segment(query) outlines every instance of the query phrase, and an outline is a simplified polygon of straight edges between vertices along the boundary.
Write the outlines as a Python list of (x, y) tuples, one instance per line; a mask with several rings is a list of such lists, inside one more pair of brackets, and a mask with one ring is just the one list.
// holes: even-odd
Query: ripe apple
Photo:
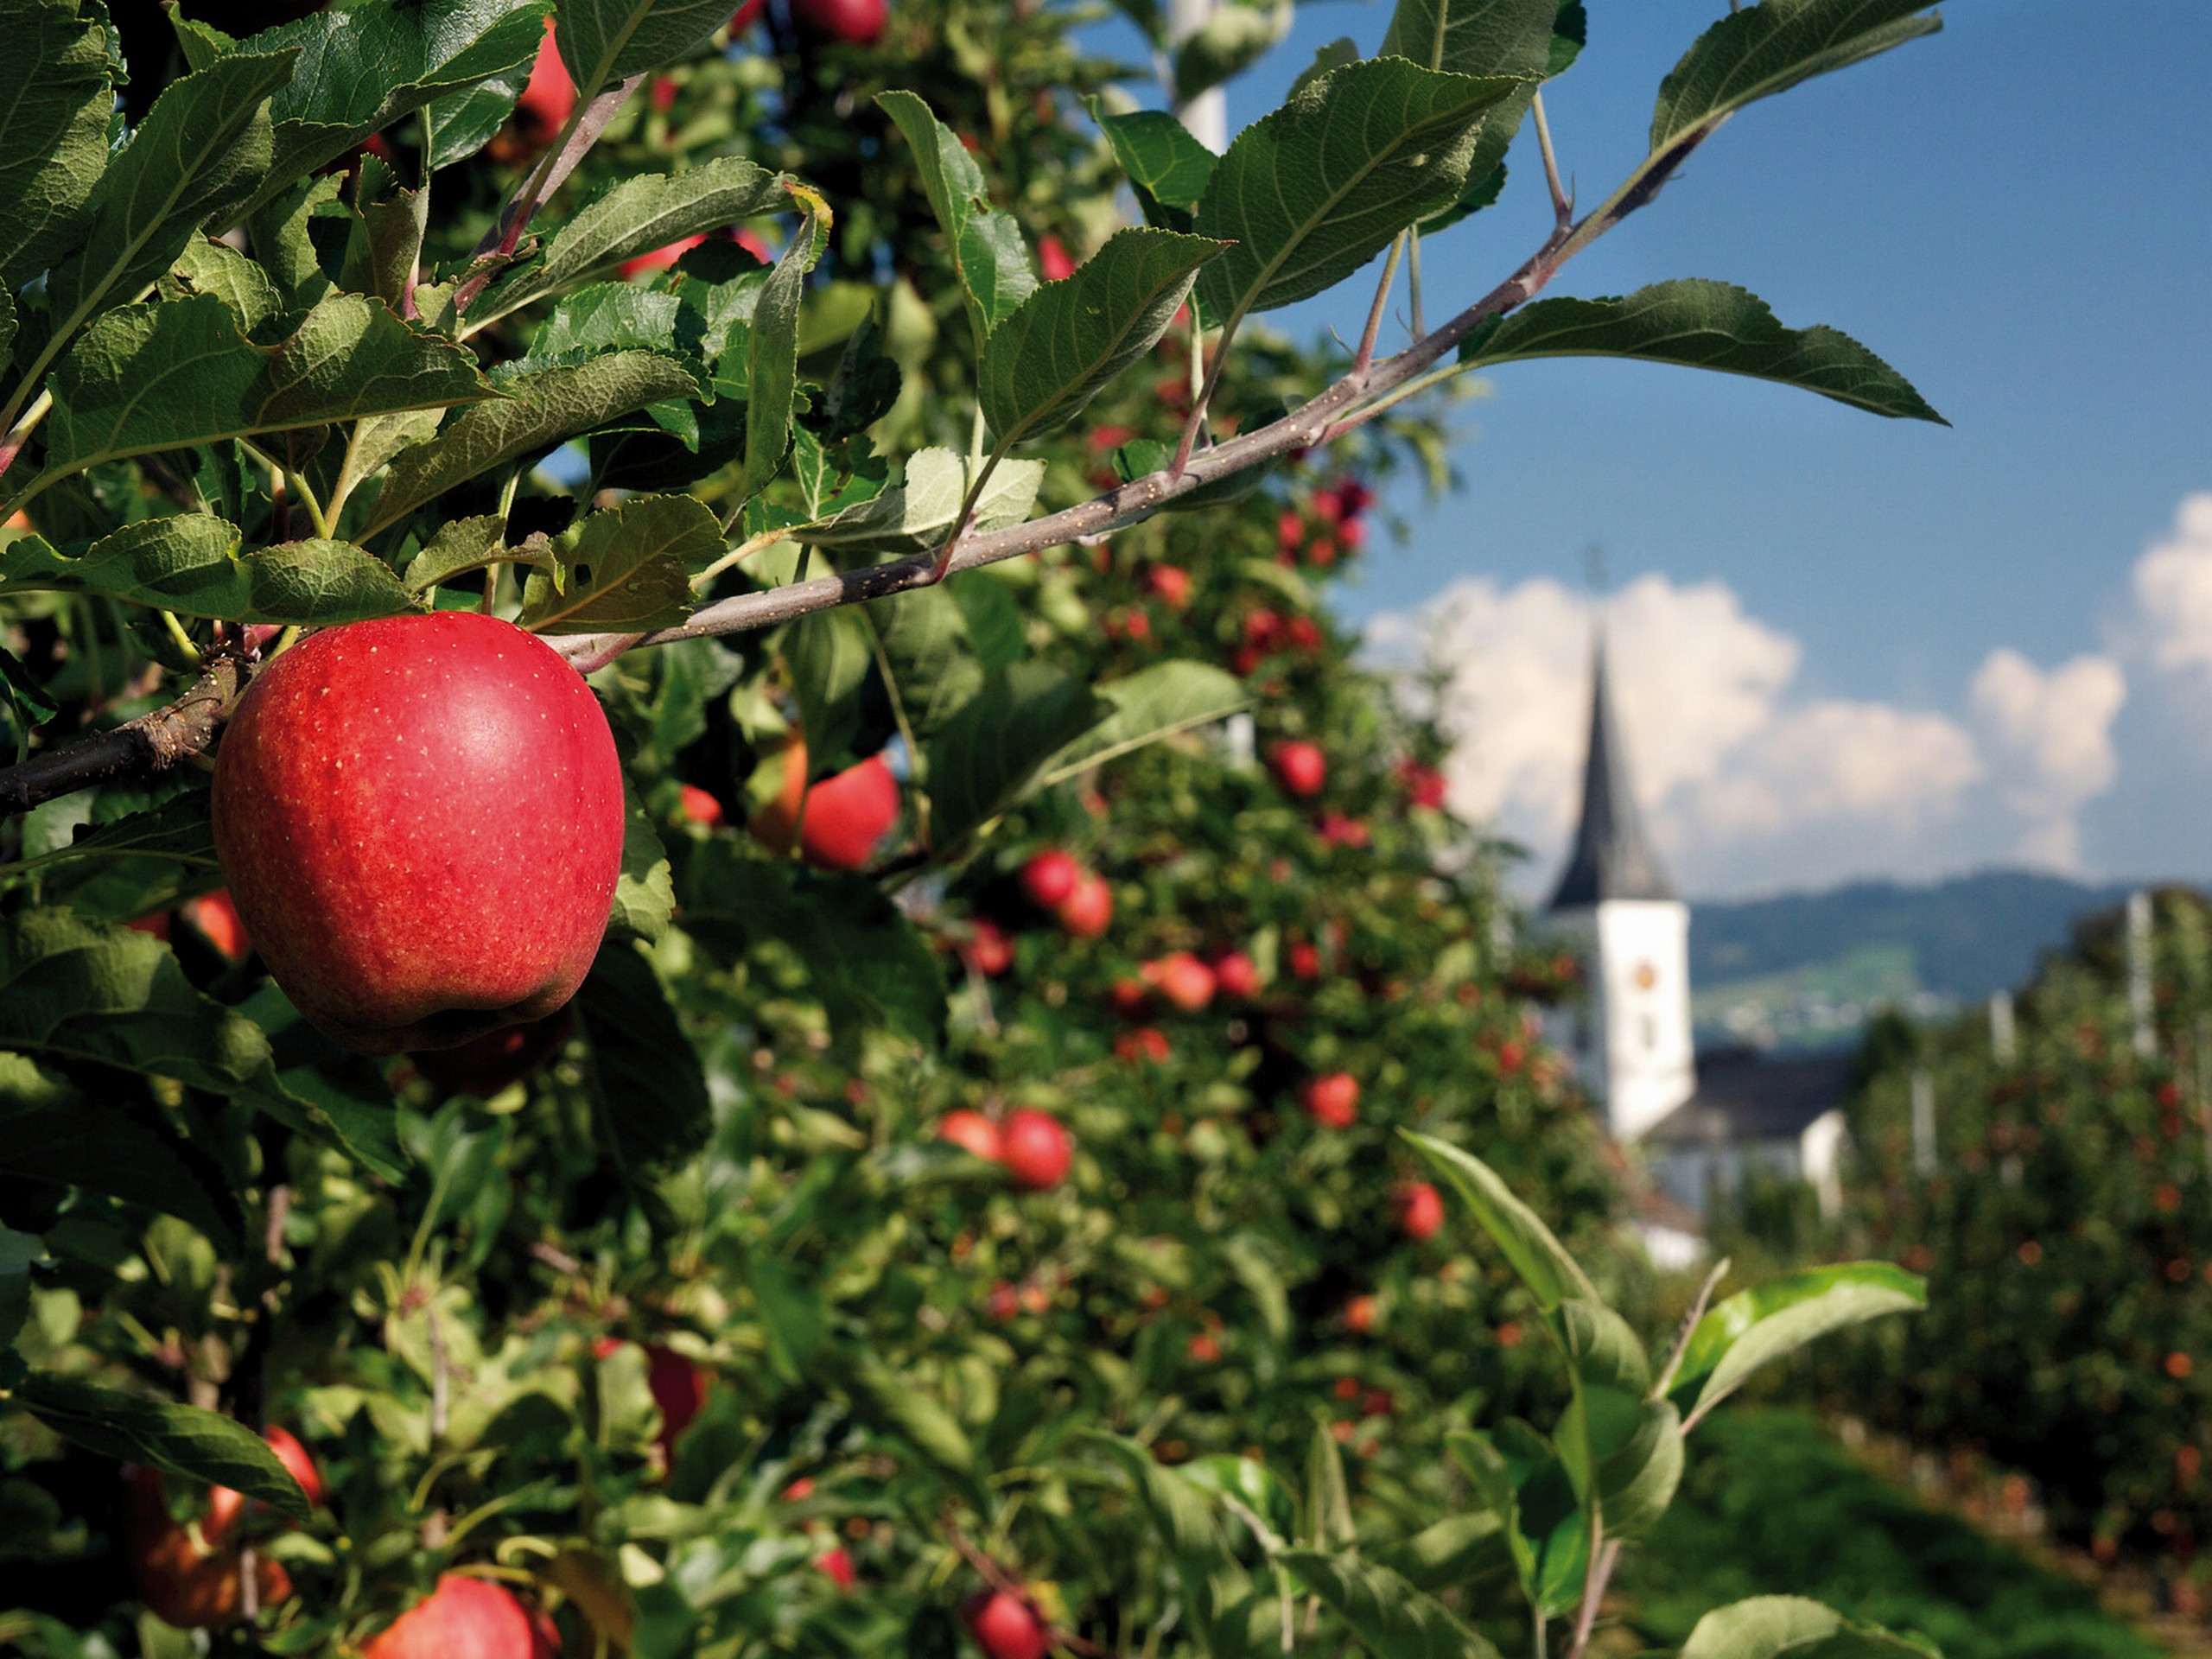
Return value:
[(792, 28), (802, 41), (812, 45), (837, 43), (866, 48), (878, 44), (889, 21), (887, 0), (793, 0), (789, 11)]
[(657, 1439), (664, 1471), (673, 1467), (677, 1441), (699, 1414), (712, 1380), (711, 1374), (686, 1356), (661, 1344), (646, 1344), (648, 1389), (662, 1415), (662, 1428)]
[[(243, 1603), (242, 1560), (239, 1550), (220, 1547), (208, 1534), (211, 1529), (227, 1536), (243, 1502), (234, 1491), (226, 1514), (219, 1514), (213, 1501), (200, 1539), (169, 1514), (161, 1471), (140, 1465), (124, 1465), (123, 1526), (124, 1553), (138, 1596), (158, 1618), (181, 1630), (219, 1628), (238, 1621)], [(273, 1605), (289, 1598), (292, 1586), (284, 1567), (265, 1555), (258, 1555), (255, 1573), (257, 1597), (260, 1605)]]
[(1135, 1020), (1142, 1017), (1149, 1001), (1149, 994), (1142, 981), (1124, 976), (1116, 980), (1109, 988), (1109, 1001), (1117, 1015), (1126, 1020)]
[(1081, 867), (1066, 852), (1055, 849), (1036, 854), (1024, 864), (1020, 875), (1020, 883), (1030, 899), (1040, 908), (1051, 912), (1067, 900), (1083, 878)]
[(1260, 982), (1256, 964), (1249, 955), (1238, 950), (1223, 952), (1214, 960), (1213, 968), (1216, 985), (1222, 995), (1241, 1000), (1248, 1000), (1258, 994)]
[(553, 17), (546, 17), (543, 33), (526, 86), (517, 102), (515, 118), (532, 141), (540, 144), (550, 143), (573, 114), (576, 99), (576, 91), (557, 50)]
[(503, 1586), (474, 1577), (449, 1573), (440, 1576), (432, 1594), (410, 1608), (361, 1649), (363, 1659), (556, 1659), (556, 1651), (520, 1602)]
[(1354, 1297), (1346, 1304), (1344, 1315), (1346, 1327), (1357, 1334), (1368, 1334), (1373, 1328), (1379, 1314), (1379, 1300), (1372, 1294), (1363, 1294)]
[(1312, 1079), (1306, 1085), (1302, 1092), (1303, 1103), (1311, 1116), (1325, 1127), (1339, 1129), (1347, 1128), (1357, 1120), (1360, 1087), (1357, 1080), (1347, 1072), (1337, 1071)]
[(1055, 908), (1055, 914), (1065, 930), (1074, 938), (1086, 939), (1101, 937), (1110, 925), (1113, 912), (1112, 890), (1103, 878), (1093, 874), (1084, 874), (1065, 899)]
[(1178, 951), (1143, 966), (1142, 976), (1166, 1001), (1185, 1013), (1198, 1013), (1211, 1001), (1217, 988), (1216, 973), (1203, 962), (1188, 951)]
[(704, 243), (706, 237), (702, 234), (695, 234), (639, 255), (621, 264), (618, 269), (618, 276), (626, 281), (671, 267), (689, 251)]
[(1270, 753), (1269, 766), (1279, 785), (1286, 792), (1302, 798), (1317, 795), (1325, 785), (1327, 770), (1325, 755), (1318, 746), (1306, 740), (1289, 740), (1277, 743)]
[(530, 1076), (563, 1048), (573, 1036), (578, 1021), (572, 1004), (537, 1021), (493, 1032), (451, 1048), (413, 1052), (408, 1059), (423, 1078), (446, 1093), (487, 1099)]
[(1134, 1064), (1141, 1062), (1164, 1063), (1172, 1054), (1172, 1046), (1166, 1036), (1155, 1027), (1145, 1027), (1117, 1036), (1114, 1046), (1116, 1057), (1126, 1063)]
[(972, 924), (972, 935), (966, 950), (966, 958), (974, 970), (987, 977), (995, 977), (1006, 972), (1015, 960), (1014, 942), (1006, 932), (988, 919), (978, 918)]
[(969, 1630), (988, 1659), (1045, 1659), (1050, 1649), (1045, 1624), (1027, 1601), (1007, 1591), (986, 1591), (969, 1598), (962, 1612)]
[(946, 1113), (938, 1124), (937, 1138), (963, 1148), (979, 1159), (995, 1162), (1001, 1161), (1003, 1154), (1001, 1131), (983, 1115), (972, 1109), (960, 1109)]
[(843, 1547), (836, 1547), (815, 1558), (813, 1565), (833, 1581), (841, 1592), (850, 1593), (858, 1583), (856, 1571), (849, 1552)]
[(1192, 583), (1188, 571), (1176, 565), (1153, 565), (1146, 571), (1144, 581), (1146, 588), (1171, 609), (1179, 612), (1187, 607), (1190, 601)]
[(1218, 1342), (1211, 1334), (1201, 1332), (1192, 1335), (1186, 1345), (1187, 1357), (1193, 1362), (1199, 1363), (1211, 1363), (1220, 1360), (1222, 1351)]
[(607, 927), (625, 838), (622, 772), (605, 715), (582, 677), (547, 645), (510, 624), (474, 612), (445, 612), (360, 622), (317, 632), (268, 663), (244, 696), (219, 748), (212, 799), (214, 842), (230, 893), (270, 973), (305, 1017), (340, 1044), (372, 1054), (449, 1047), (506, 1026), (542, 1019), (569, 1002), (589, 968)]
[(1371, 844), (1371, 834), (1367, 825), (1361, 820), (1334, 811), (1323, 811), (1317, 819), (1316, 829), (1321, 841), (1327, 846), (1363, 849)]
[(985, 1305), (986, 1312), (994, 1319), (1001, 1322), (1012, 1319), (1020, 1310), (1020, 1294), (1009, 1282), (1003, 1280), (996, 1282), (987, 1294)]
[(1416, 807), (1440, 809), (1445, 804), (1448, 790), (1448, 782), (1442, 772), (1408, 759), (1398, 766), (1398, 775), (1410, 803)]
[(1047, 234), (1039, 238), (1038, 248), (1040, 273), (1046, 281), (1063, 280), (1075, 273), (1078, 264), (1058, 236)]
[(785, 747), (783, 786), (778, 798), (755, 814), (750, 826), (753, 834), (779, 853), (791, 849), (794, 823), (802, 855), (818, 868), (855, 871), (866, 866), (898, 818), (899, 805), (899, 785), (879, 754), (807, 787), (808, 754), (804, 740), (796, 740)]
[(226, 960), (234, 963), (243, 960), (252, 950), (251, 938), (226, 889), (219, 888), (187, 901), (179, 908), (185, 919)]
[(1425, 1181), (1408, 1181), (1400, 1185), (1395, 1197), (1399, 1224), (1407, 1235), (1417, 1243), (1426, 1242), (1440, 1230), (1445, 1217), (1444, 1205), (1437, 1187)]
[(1034, 1109), (1022, 1108), (1007, 1114), (999, 1128), (1003, 1163), (1017, 1185), (1036, 1192), (1055, 1187), (1068, 1174), (1073, 1152), (1068, 1133), (1057, 1119)]
[(681, 790), (681, 811), (686, 820), (710, 829), (723, 823), (725, 816), (721, 802), (709, 791), (693, 785), (683, 785)]
[(1292, 944), (1287, 953), (1288, 966), (1294, 976), (1304, 980), (1319, 979), (1322, 969), (1318, 948), (1311, 943), (1300, 942)]
[(744, 0), (731, 17), (728, 28), (733, 37), (745, 31), (760, 20), (766, 11), (766, 0)]

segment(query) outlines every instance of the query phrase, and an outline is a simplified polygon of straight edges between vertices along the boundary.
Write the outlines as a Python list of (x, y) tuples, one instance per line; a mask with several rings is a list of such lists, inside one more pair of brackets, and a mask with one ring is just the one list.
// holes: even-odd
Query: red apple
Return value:
[(1074, 938), (1087, 939), (1102, 936), (1110, 925), (1113, 911), (1113, 899), (1110, 886), (1099, 875), (1085, 874), (1068, 896), (1054, 911), (1064, 929)]
[(1402, 1184), (1395, 1194), (1398, 1221), (1404, 1232), (1416, 1243), (1427, 1242), (1440, 1230), (1446, 1215), (1439, 1190), (1428, 1182), (1411, 1181)]
[(546, 644), (505, 622), (471, 611), (368, 620), (315, 632), (267, 664), (245, 694), (218, 750), (212, 802), (214, 840), (229, 891), (270, 973), (305, 1017), (341, 1044), (371, 1054), (453, 1046), (497, 1028), (546, 1017), (570, 1000), (589, 967), (607, 927), (625, 836), (622, 774), (607, 721), (584, 680)]
[(1045, 1659), (1050, 1649), (1046, 1626), (1030, 1605), (1023, 1599), (1004, 1590), (978, 1592), (963, 1605), (963, 1615), (970, 1632), (988, 1659)]
[(1144, 983), (1135, 978), (1122, 977), (1116, 980), (1109, 988), (1109, 1001), (1117, 1015), (1126, 1020), (1137, 1020), (1144, 1014), (1149, 1001), (1149, 994)]
[(964, 1148), (977, 1158), (994, 1162), (1001, 1161), (1003, 1154), (1002, 1138), (999, 1128), (981, 1113), (962, 1108), (945, 1114), (938, 1125), (937, 1138)]
[(1003, 930), (988, 919), (979, 918), (972, 924), (972, 935), (966, 950), (966, 958), (974, 970), (987, 977), (995, 977), (1006, 972), (1014, 962), (1014, 948), (1013, 941)]
[(986, 1298), (985, 1309), (989, 1317), (1001, 1322), (1013, 1319), (1020, 1310), (1020, 1298), (1014, 1287), (1008, 1281), (1000, 1281), (994, 1285)]
[[(325, 1490), (319, 1469), (302, 1443), (289, 1431), (276, 1425), (264, 1430), (263, 1439), (302, 1488), (312, 1506), (322, 1503)], [(212, 1549), (224, 1546), (246, 1508), (247, 1500), (238, 1491), (218, 1485), (208, 1493), (207, 1510), (200, 1523), (201, 1540)]]
[(843, 1547), (836, 1547), (815, 1558), (813, 1565), (833, 1581), (841, 1592), (849, 1593), (855, 1587), (857, 1581), (856, 1571), (849, 1552)]
[(1285, 625), (1282, 632), (1283, 640), (1291, 649), (1310, 652), (1319, 651), (1324, 644), (1324, 636), (1318, 624), (1311, 617), (1299, 616), (1292, 619)]
[(1408, 759), (1398, 766), (1398, 775), (1410, 803), (1418, 807), (1440, 809), (1445, 804), (1448, 790), (1448, 781), (1440, 771)]
[(1039, 238), (1038, 251), (1041, 274), (1047, 282), (1063, 280), (1075, 273), (1078, 264), (1058, 237), (1047, 234)]
[(1000, 1128), (1003, 1163), (1018, 1185), (1037, 1192), (1054, 1187), (1067, 1175), (1073, 1154), (1068, 1131), (1053, 1116), (1033, 1109), (1022, 1108), (1007, 1114)]
[(1188, 572), (1180, 567), (1170, 565), (1153, 565), (1146, 571), (1144, 581), (1146, 588), (1173, 610), (1180, 612), (1189, 604), (1193, 582)]
[(1379, 1305), (1377, 1298), (1371, 1294), (1363, 1294), (1352, 1298), (1346, 1305), (1344, 1316), (1347, 1328), (1357, 1334), (1366, 1334), (1372, 1330), (1378, 1316)]
[(1167, 1001), (1185, 1013), (1199, 1013), (1211, 1001), (1217, 985), (1213, 969), (1188, 951), (1178, 951), (1143, 966), (1143, 976)]
[(448, 1049), (425, 1051), (409, 1055), (410, 1063), (426, 1081), (444, 1092), (487, 1099), (531, 1075), (569, 1043), (576, 1028), (576, 1015), (572, 1004), (542, 1020), (496, 1031)]
[(219, 888), (187, 901), (180, 909), (186, 920), (226, 960), (234, 963), (243, 960), (251, 950), (251, 941), (228, 891)]
[(872, 756), (858, 765), (815, 785), (808, 792), (800, 832), (801, 850), (809, 861), (821, 868), (855, 871), (866, 866), (898, 819), (900, 804), (898, 783), (880, 756)]
[(1116, 1057), (1126, 1063), (1134, 1064), (1141, 1062), (1163, 1063), (1172, 1055), (1172, 1046), (1165, 1035), (1154, 1027), (1145, 1027), (1117, 1036), (1114, 1046)]
[(1315, 827), (1324, 844), (1363, 849), (1370, 844), (1371, 835), (1367, 825), (1360, 820), (1333, 811), (1325, 811), (1319, 815)]
[(760, 20), (766, 11), (766, 0), (744, 0), (733, 15), (728, 26), (731, 35), (734, 36), (747, 30)]
[(658, 1343), (645, 1344), (648, 1389), (662, 1415), (662, 1427), (658, 1440), (664, 1470), (673, 1469), (677, 1441), (696, 1417), (704, 1402), (712, 1379), (710, 1373), (682, 1353)]
[(1035, 855), (1024, 864), (1019, 878), (1028, 898), (1041, 909), (1054, 910), (1070, 897), (1084, 875), (1074, 858), (1060, 849), (1050, 849)]
[(1309, 1080), (1302, 1092), (1303, 1103), (1311, 1116), (1325, 1127), (1339, 1129), (1349, 1128), (1357, 1119), (1360, 1085), (1349, 1072), (1337, 1071)]
[(1292, 944), (1287, 953), (1287, 961), (1290, 970), (1294, 977), (1309, 981), (1319, 978), (1321, 965), (1318, 948), (1311, 943), (1301, 942)]
[[(242, 1557), (238, 1550), (213, 1547), (194, 1538), (191, 1529), (171, 1517), (160, 1471), (142, 1465), (124, 1465), (123, 1512), (124, 1554), (141, 1600), (162, 1621), (182, 1630), (230, 1626), (240, 1618), (243, 1601)], [(284, 1567), (264, 1554), (256, 1556), (257, 1600), (265, 1607), (290, 1598), (291, 1583)], [(230, 1521), (223, 1520), (220, 1529), (227, 1533)]]
[(1249, 955), (1240, 950), (1229, 950), (1217, 957), (1212, 965), (1216, 985), (1222, 995), (1240, 1000), (1248, 1000), (1259, 994), (1260, 982), (1256, 964)]
[(725, 821), (721, 803), (709, 791), (696, 785), (683, 785), (681, 791), (681, 811), (685, 820), (710, 828), (718, 826)]
[(539, 144), (549, 143), (566, 124), (575, 109), (576, 91), (558, 52), (553, 17), (548, 16), (535, 61), (524, 89), (518, 99), (514, 117), (531, 139)]
[(361, 1649), (363, 1659), (554, 1659), (554, 1650), (521, 1603), (505, 1587), (478, 1578), (449, 1573), (440, 1577), (432, 1594), (415, 1605)]
[(704, 243), (706, 238), (702, 233), (685, 238), (639, 255), (622, 263), (618, 269), (618, 276), (626, 281), (673, 266), (686, 251)]
[(793, 0), (789, 11), (793, 29), (803, 42), (816, 45), (835, 43), (872, 48), (881, 39), (888, 22), (887, 0)]
[(1288, 793), (1300, 798), (1309, 798), (1318, 794), (1325, 785), (1327, 771), (1325, 759), (1319, 747), (1305, 740), (1288, 740), (1275, 745), (1269, 757), (1269, 766), (1280, 786)]
[(1193, 1362), (1199, 1363), (1211, 1363), (1219, 1360), (1222, 1352), (1218, 1341), (1211, 1334), (1204, 1332), (1192, 1334), (1186, 1345), (1187, 1357)]

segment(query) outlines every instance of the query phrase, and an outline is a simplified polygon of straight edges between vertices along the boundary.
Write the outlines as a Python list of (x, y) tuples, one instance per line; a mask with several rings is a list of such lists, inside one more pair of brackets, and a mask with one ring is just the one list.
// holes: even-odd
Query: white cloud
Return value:
[(2082, 868), (2078, 811), (2086, 802), (2111, 788), (2118, 774), (2118, 759), (2112, 739), (2113, 724), (2126, 696), (2126, 677), (2115, 659), (2103, 654), (2082, 654), (2045, 673), (2015, 650), (1992, 651), (1971, 683), (1970, 699), (2005, 760), (2003, 795), (2006, 804), (2028, 822), (2017, 853), (2029, 862), (2071, 873)]
[(2212, 679), (2212, 493), (2196, 493), (2183, 499), (2171, 538), (2149, 549), (2138, 561), (2132, 574), (2139, 638), (2152, 660), (2162, 670)]
[[(1833, 700), (1792, 703), (1786, 696), (1802, 656), (1799, 642), (1745, 613), (1738, 594), (1718, 582), (1682, 585), (1648, 574), (1608, 601), (1606, 631), (1614, 695), (1635, 785), (1664, 854), (1694, 891), (1735, 885), (1781, 871), (1796, 886), (1873, 869), (1929, 821), (1952, 815), (1984, 772), (1972, 734), (1948, 716), (1879, 703)], [(1587, 709), (1590, 625), (1586, 602), (1558, 582), (1536, 578), (1508, 588), (1485, 578), (1459, 581), (1419, 612), (1377, 618), (1368, 637), (1385, 658), (1438, 662), (1448, 671), (1442, 716), (1457, 745), (1448, 769), (1458, 810), (1532, 846), (1541, 877), (1556, 863), (1578, 806)]]

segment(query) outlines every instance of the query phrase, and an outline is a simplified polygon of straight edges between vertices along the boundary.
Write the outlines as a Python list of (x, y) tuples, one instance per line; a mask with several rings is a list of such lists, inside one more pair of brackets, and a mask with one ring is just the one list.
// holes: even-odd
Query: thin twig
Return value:
[(1532, 113), (1547, 181), (1554, 207), (1556, 226), (1562, 230), (1571, 226), (1573, 219), (1573, 198), (1562, 184), (1547, 118), (1541, 92), (1540, 89), (1532, 98)]
[(1592, 1635), (1605, 1589), (1618, 1561), (1622, 1548), (1621, 1541), (1615, 1539), (1600, 1546), (1587, 1577), (1585, 1592), (1567, 1659), (1583, 1659)]
[(1712, 1268), (1676, 1329), (1660, 1373), (1647, 1398), (1654, 1403), (1665, 1397), (1686, 1356), (1690, 1338), (1703, 1318), (1713, 1291), (1732, 1265), (1730, 1258), (1723, 1257)]
[(1407, 233), (1402, 233), (1391, 243), (1385, 264), (1354, 359), (1351, 378), (1363, 382), (1372, 363), (1373, 355), (1402, 254), (1407, 242)]

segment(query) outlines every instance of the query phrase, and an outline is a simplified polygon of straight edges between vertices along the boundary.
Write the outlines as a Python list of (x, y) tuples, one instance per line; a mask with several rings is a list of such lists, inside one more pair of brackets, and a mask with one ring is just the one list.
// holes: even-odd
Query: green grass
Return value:
[(2051, 1573), (1960, 1519), (1930, 1510), (1858, 1465), (1808, 1415), (1786, 1410), (1749, 1410), (1716, 1414), (1695, 1433), (1681, 1494), (1648, 1542), (1624, 1562), (1624, 1583), (1637, 1630), (1652, 1643), (1676, 1647), (1704, 1611), (1750, 1595), (1785, 1592), (1814, 1597), (1850, 1615), (1933, 1639), (1948, 1659), (2163, 1659), (2161, 1648), (2098, 1606), (2089, 1589)]

